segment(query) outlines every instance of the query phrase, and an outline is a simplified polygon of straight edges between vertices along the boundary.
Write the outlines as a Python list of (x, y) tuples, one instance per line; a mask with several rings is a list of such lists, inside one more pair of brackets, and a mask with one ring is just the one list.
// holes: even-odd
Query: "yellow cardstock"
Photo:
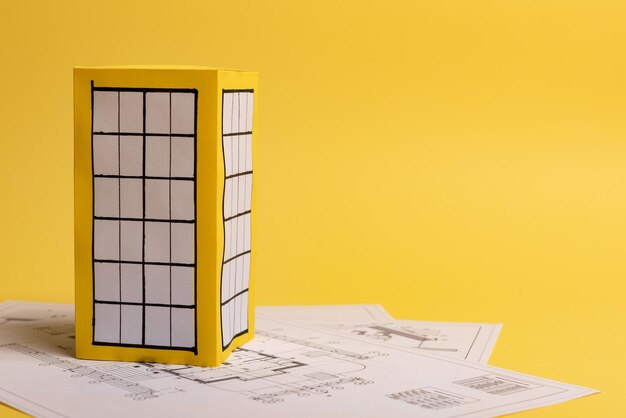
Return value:
[(215, 367), (225, 361), (233, 350), (254, 337), (254, 236), (251, 232), (254, 224), (253, 162), (256, 145), (257, 74), (252, 72), (193, 67), (103, 67), (74, 69), (75, 171), (75, 255), (76, 357), (86, 359), (170, 363)]

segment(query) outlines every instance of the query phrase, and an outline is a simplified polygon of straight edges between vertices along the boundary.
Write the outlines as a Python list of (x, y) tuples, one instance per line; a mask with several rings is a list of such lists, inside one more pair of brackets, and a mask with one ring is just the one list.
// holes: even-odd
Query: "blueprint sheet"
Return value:
[(394, 347), (435, 352), (442, 355), (486, 364), (494, 347), (501, 328), (501, 324), (470, 323), (451, 323), (401, 320), (395, 320), (379, 305), (314, 305), (310, 306), (285, 306), (257, 307), (257, 318), (283, 320), (322, 327), (328, 330), (361, 339), (365, 342), (381, 342)]
[(392, 347), (412, 351), (420, 351), (433, 353), (448, 357), (487, 364), (501, 329), (501, 324), (467, 323), (448, 323), (417, 321), (397, 320), (374, 323), (349, 323), (316, 325), (326, 331), (362, 342), (366, 344), (379, 344), (386, 347)]
[(271, 319), (288, 319), (294, 321), (303, 321), (309, 323), (318, 323), (322, 324), (327, 323), (335, 324), (338, 322), (359, 322), (363, 323), (385, 321), (393, 321), (393, 317), (380, 305), (374, 304), (369, 305), (357, 304), (351, 305), (311, 305), (289, 306), (256, 306), (256, 315)]
[(291, 321), (262, 313), (258, 316), (255, 340), (236, 351), (224, 366), (208, 368), (146, 363), (128, 363), (76, 360), (73, 356), (73, 306), (9, 302), (0, 305), (0, 400), (14, 407), (36, 416), (49, 417), (116, 416), (121, 417), (148, 416), (153, 417), (227, 415), (234, 417), (265, 416), (282, 417), (303, 416), (416, 417), (493, 416), (560, 402), (594, 393), (594, 390), (529, 376), (455, 358), (454, 352), (423, 349), (414, 345), (421, 340), (397, 334), (421, 335), (413, 322), (392, 327), (390, 321), (380, 329), (368, 330), (375, 322), (337, 326)]

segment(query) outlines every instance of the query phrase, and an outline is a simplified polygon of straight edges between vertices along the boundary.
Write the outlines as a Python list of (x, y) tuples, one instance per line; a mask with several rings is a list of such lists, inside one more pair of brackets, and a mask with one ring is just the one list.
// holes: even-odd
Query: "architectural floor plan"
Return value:
[[(453, 324), (437, 328), (412, 321), (393, 323), (381, 315), (378, 321), (336, 325), (325, 323), (307, 323), (307, 315), (292, 315), (299, 323), (264, 307), (257, 318), (257, 338), (233, 354), (226, 364), (215, 368), (155, 364), (76, 360), (73, 356), (73, 306), (8, 302), (0, 306), (0, 401), (36, 416), (49, 417), (108, 416), (128, 417), (142, 415), (161, 417), (176, 415), (205, 416), (207, 411), (236, 417), (251, 416), (413, 416), (445, 417), (462, 416), (492, 416), (559, 402), (594, 393), (593, 390), (520, 374), (459, 359), (458, 352), (471, 352), (462, 343), (468, 336), (455, 337)], [(481, 338), (473, 345), (492, 346), (492, 339)]]

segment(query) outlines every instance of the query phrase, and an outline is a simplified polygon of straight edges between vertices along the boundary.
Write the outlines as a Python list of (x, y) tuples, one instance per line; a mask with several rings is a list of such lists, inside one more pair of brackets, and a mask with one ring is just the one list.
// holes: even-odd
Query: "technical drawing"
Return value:
[(52, 320), (66, 319), (74, 316), (72, 311), (66, 312), (50, 309), (43, 312), (40, 310), (24, 308), (16, 311), (4, 314), (0, 314), (0, 328), (5, 327), (17, 326), (32, 325)]
[[(181, 413), (186, 416), (205, 416), (208, 408), (214, 413), (243, 417), (254, 415), (284, 417), (292, 417), (305, 411), (310, 415), (334, 416), (338, 413), (344, 416), (386, 415), (411, 417), (495, 415), (520, 410), (518, 403), (533, 407), (547, 399), (555, 402), (592, 393), (587, 389), (532, 377), (454, 358), (457, 353), (443, 352), (447, 357), (400, 346), (392, 341), (408, 341), (415, 346), (423, 336), (405, 335), (392, 332), (400, 330), (384, 322), (383, 329), (376, 329), (377, 324), (334, 327), (330, 325), (325, 328), (305, 323), (292, 323), (287, 319), (258, 319), (258, 336), (243, 348), (236, 349), (227, 361), (215, 368), (147, 362), (108, 362), (74, 359), (72, 317), (65, 311), (57, 318), (52, 318), (50, 310), (40, 309), (41, 317), (29, 316), (33, 321), (6, 322), (0, 334), (0, 400), (37, 416), (49, 417), (108, 416), (131, 417), (143, 414), (164, 418)], [(459, 324), (460, 338), (455, 338), (453, 324), (449, 324), (448, 344), (466, 342), (468, 324)], [(353, 330), (362, 330), (365, 326), (369, 331), (392, 335), (387, 341), (354, 334)], [(19, 307), (7, 308), (1, 304), (0, 316), (21, 318)], [(63, 394), (78, 392), (84, 396), (69, 400)], [(490, 345), (489, 339), (479, 339), (477, 344)], [(407, 331), (405, 321), (398, 321), (398, 326)]]
[(73, 374), (73, 377), (83, 377), (89, 379), (89, 383), (93, 384), (102, 383), (116, 387), (124, 391), (135, 400), (143, 400), (156, 397), (158, 392), (153, 390), (146, 386), (135, 383), (124, 378), (117, 377), (116, 374), (99, 371), (97, 368), (81, 365), (70, 360), (65, 360), (45, 353), (22, 344), (9, 344), (0, 346), (23, 354), (31, 357), (39, 361), (41, 366), (54, 366)]
[(316, 394), (327, 394), (332, 390), (341, 390), (345, 384), (367, 384), (367, 380), (351, 375), (361, 371), (366, 367), (362, 364), (335, 356), (323, 351), (303, 349), (288, 352), (289, 357), (270, 355), (258, 351), (241, 348), (234, 352), (227, 362), (217, 369), (209, 369), (190, 366), (181, 366), (153, 364), (146, 366), (202, 385), (208, 385), (215, 388), (239, 393), (253, 400), (268, 403), (282, 402), (288, 395), (305, 396)]
[(422, 388), (399, 392), (387, 395), (391, 399), (403, 401), (409, 404), (419, 406), (426, 409), (435, 410), (440, 410), (454, 407), (468, 403), (474, 402), (478, 402), (478, 399), (469, 397), (432, 387), (424, 387)]
[[(209, 368), (185, 365), (173, 365), (154, 363), (133, 363), (77, 361), (46, 352), (27, 343), (11, 343), (0, 346), (36, 359), (40, 365), (57, 367), (78, 378), (85, 378), (92, 384), (106, 384), (121, 390), (125, 397), (138, 401), (146, 401), (178, 393), (201, 390), (206, 387), (232, 392), (254, 401), (269, 404), (285, 401), (290, 396), (303, 397), (318, 395), (328, 396), (336, 391), (341, 391), (348, 385), (364, 386), (373, 382), (358, 376), (366, 367), (362, 361), (384, 356), (384, 353), (375, 351), (357, 352), (336, 348), (333, 340), (305, 339), (289, 338), (277, 332), (259, 331), (254, 343), (255, 349), (240, 348), (234, 351), (229, 359), (219, 367)], [(64, 320), (59, 320), (51, 324), (32, 328), (54, 340), (57, 347), (71, 353), (74, 336), (73, 324)], [(275, 344), (280, 344), (282, 350), (269, 354), (268, 350), (274, 351)]]
[(395, 338), (402, 338), (412, 340), (416, 342), (416, 348), (424, 350), (439, 351), (457, 352), (459, 348), (446, 346), (445, 342), (448, 341), (448, 337), (443, 331), (436, 329), (413, 327), (415, 326), (400, 326), (395, 329), (391, 326), (371, 325), (360, 329), (356, 329), (351, 332), (356, 335), (365, 336), (372, 338), (385, 341), (389, 341)]
[(329, 325), (326, 327), (335, 331), (342, 336), (349, 336), (361, 341), (367, 341), (409, 350), (425, 351), (461, 359), (486, 362), (492, 349), (501, 328), (500, 324), (464, 323), (455, 323), (399, 320), (401, 321), (370, 323), (349, 323)]

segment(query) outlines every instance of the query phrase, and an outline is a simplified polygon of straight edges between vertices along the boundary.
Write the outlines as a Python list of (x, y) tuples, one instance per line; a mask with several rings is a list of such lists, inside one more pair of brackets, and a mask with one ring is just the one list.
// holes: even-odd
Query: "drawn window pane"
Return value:
[(192, 309), (173, 308), (171, 311), (171, 317), (172, 327), (171, 332), (172, 346), (185, 347), (192, 347), (194, 344), (194, 314)]
[(119, 115), (120, 121), (120, 132), (133, 133), (143, 133), (143, 94), (140, 92), (120, 92), (120, 111)]
[(151, 92), (146, 94), (146, 134), (163, 133), (171, 133), (170, 128), (170, 93), (164, 92)]
[(171, 137), (171, 177), (185, 177), (190, 178), (194, 176), (194, 165), (189, 163), (189, 162), (194, 160), (194, 144), (193, 139), (186, 137)]
[(188, 264), (192, 263), (195, 257), (194, 250), (194, 225), (187, 223), (171, 223), (171, 238), (172, 248), (171, 257), (173, 263), (177, 263)]
[(170, 176), (170, 137), (148, 136), (146, 139), (146, 176), (166, 177)]
[(125, 178), (120, 180), (120, 216), (123, 218), (143, 218), (143, 181), (140, 179), (133, 179)]
[(245, 195), (244, 206), (243, 210), (246, 211), (250, 211), (251, 209), (252, 186), (252, 175), (250, 174), (245, 176)]
[(224, 345), (230, 343), (232, 336), (231, 320), (230, 311), (230, 304), (232, 304), (228, 302), (222, 305), (221, 310), (222, 334)]
[(142, 261), (142, 255), (143, 227), (142, 222), (136, 221), (121, 221), (120, 233), (121, 231), (120, 242), (121, 260), (126, 261)]
[(113, 220), (102, 220), (94, 219), (94, 258), (101, 260), (120, 260), (120, 251), (119, 236), (120, 222)]
[(174, 305), (194, 305), (194, 267), (189, 267), (171, 266), (171, 272), (172, 288), (171, 303)]
[(179, 349), (195, 351), (196, 318), (195, 299), (195, 198), (196, 90), (121, 89), (92, 87), (93, 103), (92, 145), (94, 206), (93, 215), (94, 344), (100, 344)]
[(120, 267), (119, 263), (95, 263), (94, 268), (94, 296), (97, 301), (120, 301)]
[(110, 135), (94, 135), (93, 141), (94, 155), (94, 174), (99, 175), (115, 175), (119, 174), (119, 170), (118, 137)]
[(145, 309), (145, 337), (146, 345), (159, 346), (170, 346), (170, 326), (163, 326), (170, 323), (170, 313), (171, 309), (166, 307), (146, 306)]
[(94, 211), (96, 216), (101, 217), (112, 217), (119, 218), (119, 203), (120, 181), (116, 178), (96, 178), (94, 181)]
[(250, 274), (249, 273), (249, 269), (246, 269), (245, 262), (246, 264), (246, 259), (251, 254), (245, 254), (238, 258), (237, 259), (237, 270), (236, 293), (240, 293), (247, 290), (248, 286), (246, 284), (247, 280), (246, 273)]
[(95, 326), (94, 339), (101, 342), (118, 343), (120, 339), (120, 306), (113, 304), (105, 304), (95, 303), (94, 310), (94, 320)]
[(252, 194), (252, 141), (253, 103), (254, 95), (252, 91), (224, 90), (222, 94), (222, 147), (224, 159), (224, 172), (225, 178), (223, 202), (224, 244), (221, 279), (221, 298), (222, 344), (225, 349), (235, 336), (247, 332), (248, 299), (247, 294), (249, 289), (250, 273), (251, 229), (250, 218)]
[[(244, 94), (248, 95), (247, 96), (246, 122), (246, 125), (245, 130), (248, 132), (252, 132), (253, 112), (254, 105), (253, 98), (253, 94), (252, 92), (248, 92)], [(250, 135), (250, 139), (251, 141), (251, 137)]]
[(221, 282), (221, 300), (224, 301), (228, 300), (231, 296), (230, 287), (230, 265), (231, 264), (227, 263), (222, 265)]
[(166, 222), (145, 222), (145, 245), (145, 261), (153, 263), (170, 263), (170, 231), (171, 225)]
[(189, 181), (173, 180), (170, 182), (171, 186), (171, 219), (176, 220), (194, 220), (194, 183)]
[(195, 122), (194, 118), (195, 98), (194, 94), (184, 93), (172, 93), (171, 98), (171, 132), (174, 134), (193, 134)]
[(247, 291), (240, 296), (242, 301), (241, 302), (241, 325), (240, 332), (244, 331), (248, 329), (248, 317), (249, 295)]
[(157, 180), (149, 179), (145, 181), (146, 188), (145, 192), (146, 202), (146, 217), (149, 219), (170, 219), (170, 180)]
[(147, 303), (162, 304), (170, 304), (170, 266), (156, 265), (146, 265), (145, 268), (146, 281), (145, 296)]
[(95, 91), (93, 94), (93, 132), (118, 132), (118, 106), (119, 96), (118, 92), (112, 91)]
[(249, 287), (250, 271), (250, 254), (248, 253), (243, 256), (243, 281), (242, 288), (244, 289), (248, 289)]
[(120, 271), (121, 275), (121, 301), (129, 303), (138, 303), (142, 302), (143, 296), (143, 271), (141, 265), (135, 264), (121, 263)]
[(126, 344), (141, 344), (142, 334), (142, 307), (134, 305), (121, 305), (121, 326), (120, 335), (121, 343)]
[(120, 162), (120, 170), (119, 174), (123, 176), (142, 176), (143, 172), (143, 137), (139, 136), (128, 136), (120, 135), (119, 139), (120, 147), (120, 154), (119, 158)]

